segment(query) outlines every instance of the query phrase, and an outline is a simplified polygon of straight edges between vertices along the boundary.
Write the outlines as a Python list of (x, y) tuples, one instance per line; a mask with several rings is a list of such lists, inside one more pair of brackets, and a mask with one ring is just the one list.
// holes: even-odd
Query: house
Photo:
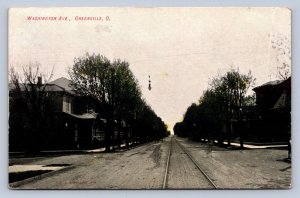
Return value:
[(93, 127), (95, 124), (97, 116), (97, 113), (95, 113), (95, 103), (91, 98), (87, 97), (83, 97), (76, 94), (73, 90), (71, 86), (71, 81), (63, 77), (62, 77), (51, 82), (50, 81), (48, 86), (56, 86), (62, 89), (49, 93), (50, 95), (55, 96), (55, 98), (50, 98), (56, 109), (53, 112), (53, 117), (52, 122), (56, 125), (54, 128), (53, 133), (58, 134), (55, 136), (62, 138), (63, 136), (65, 146), (59, 144), (58, 147), (77, 148), (91, 148), (93, 143), (93, 137), (94, 131)]
[[(71, 81), (63, 77), (46, 84), (44, 88), (44, 99), (40, 106), (45, 114), (42, 126), (39, 131), (34, 134), (29, 127), (33, 119), (35, 123), (41, 121), (37, 118), (35, 119), (29, 118), (26, 106), (30, 106), (27, 100), (27, 104), (24, 103), (24, 97), (28, 99), (25, 89), (29, 89), (24, 84), (20, 84), (20, 91), (21, 95), (14, 91), (14, 85), (9, 84), (9, 109), (10, 113), (9, 120), (9, 139), (10, 151), (26, 150), (31, 144), (38, 144), (39, 149), (47, 150), (48, 149), (64, 149), (87, 148), (91, 148), (94, 142), (93, 134), (95, 134), (94, 128), (97, 117), (97, 113), (95, 113), (95, 104), (93, 100), (87, 97), (78, 96), (73, 90), (71, 86)], [(31, 110), (36, 108), (31, 105)]]
[(285, 80), (281, 80), (271, 81), (259, 86), (254, 88), (253, 91), (255, 92), (256, 96), (256, 105), (262, 110), (279, 109), (283, 109), (290, 110), (291, 108), (291, 77), (289, 77), (289, 78)]
[(239, 107), (234, 111), (234, 115), (230, 121), (231, 132), (234, 139), (237, 138), (242, 138), (246, 141), (263, 142), (288, 142), (290, 138), (291, 134), (291, 78), (287, 78), (289, 79), (282, 80), (271, 81), (256, 87), (252, 90), (256, 93), (256, 106), (245, 106)]
[(264, 138), (273, 141), (281, 141), (288, 142), (291, 136), (291, 77), (287, 78), (289, 79), (278, 81), (271, 81), (260, 86), (254, 88), (253, 90), (256, 94), (256, 104), (258, 109), (259, 115), (258, 119), (260, 120), (261, 126), (261, 130)]

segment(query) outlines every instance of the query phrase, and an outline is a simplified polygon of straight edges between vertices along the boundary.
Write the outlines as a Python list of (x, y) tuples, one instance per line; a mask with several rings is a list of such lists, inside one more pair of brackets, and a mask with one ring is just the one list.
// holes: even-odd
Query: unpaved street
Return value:
[(238, 150), (227, 149), (214, 146), (209, 146), (206, 144), (192, 142), (188, 142), (184, 139), (177, 138), (190, 152), (196, 160), (215, 183), (217, 184), (218, 188), (232, 189), (233, 188), (249, 189), (282, 188), (289, 188), (291, 180), (291, 163), (284, 161), (287, 157), (287, 150), (273, 149), (260, 149)]
[(35, 181), (22, 186), (19, 188), (66, 189), (76, 189), (80, 188), (89, 189), (136, 189), (134, 188), (143, 189), (161, 188), (163, 178), (164, 166), (167, 152), (166, 152), (168, 144), (156, 143), (149, 143), (125, 152), (86, 154), (87, 155), (78, 155), (62, 156), (49, 159), (43, 159), (35, 161), (31, 161), (30, 164), (71, 164), (75, 167), (68, 171)]
[[(10, 164), (25, 164), (38, 165), (61, 164), (71, 164), (73, 168), (67, 170), (56, 174), (23, 184), (16, 188), (27, 189), (161, 189), (163, 184), (166, 165), (168, 156), (170, 137), (161, 142), (152, 142), (129, 150), (112, 153), (93, 153), (66, 155), (54, 157), (28, 158), (10, 158)], [(241, 150), (227, 149), (196, 142), (189, 141), (186, 139), (176, 138), (189, 152), (198, 163), (220, 189), (230, 189), (241, 188), (245, 189), (262, 188), (289, 188), (291, 176), (291, 164), (283, 160), (287, 157), (287, 150), (271, 149), (257, 149)], [(182, 188), (187, 188), (202, 189), (211, 188), (203, 176), (189, 159), (183, 153), (177, 145), (173, 145), (172, 153), (170, 159), (170, 163), (167, 188), (171, 189)]]
[(191, 161), (188, 157), (176, 142), (177, 141), (173, 141), (172, 144), (172, 152), (170, 158), (170, 164), (168, 177), (167, 188), (174, 189), (182, 188), (185, 189), (211, 189), (213, 186), (207, 180), (204, 176)]

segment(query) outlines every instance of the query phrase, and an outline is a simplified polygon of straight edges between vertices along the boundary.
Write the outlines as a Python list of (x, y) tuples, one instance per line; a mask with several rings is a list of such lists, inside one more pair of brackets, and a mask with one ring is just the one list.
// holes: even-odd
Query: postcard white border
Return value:
[[(262, 197), (268, 198), (285, 197), (295, 197), (300, 194), (300, 161), (298, 157), (300, 148), (299, 141), (300, 143), (300, 90), (298, 86), (300, 83), (300, 58), (299, 54), (300, 42), (299, 33), (300, 17), (299, 19), (300, 11), (299, 1), (295, 0), (199, 0), (195, 1), (189, 0), (180, 0), (176, 1), (168, 0), (145, 0), (141, 1), (135, 0), (103, 0), (99, 1), (95, 0), (67, 0), (63, 1), (57, 0), (46, 0), (42, 1), (34, 0), (25, 1), (17, 0), (2, 0), (0, 4), (0, 19), (1, 23), (0, 32), (0, 38), (1, 42), (0, 49), (0, 86), (1, 90), (0, 103), (1, 108), (0, 115), (0, 125), (1, 129), (0, 140), (0, 157), (1, 161), (0, 166), (0, 192), (2, 197), (42, 197), (44, 198), (62, 196), (67, 198), (70, 197), (74, 198), (86, 196), (93, 197), (128, 197), (132, 198), (169, 197), (208, 197), (212, 198), (217, 197), (241, 197), (245, 198)], [(7, 15), (9, 7), (55, 7), (53, 6), (64, 7), (120, 7), (124, 6), (129, 7), (217, 7), (229, 6), (232, 7), (237, 6), (272, 7), (276, 6), (292, 8), (292, 103), (292, 128), (293, 144), (292, 179), (292, 190), (236, 190), (216, 191), (200, 190), (188, 191), (184, 190), (170, 191), (160, 191), (154, 190), (146, 191), (142, 190), (134, 191), (119, 190), (115, 191), (104, 190), (84, 191), (81, 190), (77, 191), (71, 190), (65, 191), (53, 191), (49, 190), (45, 191), (41, 190), (36, 191), (26, 190), (8, 190), (8, 176), (7, 172), (8, 168), (8, 112), (7, 81), (8, 77), (7, 72), (7, 48)]]

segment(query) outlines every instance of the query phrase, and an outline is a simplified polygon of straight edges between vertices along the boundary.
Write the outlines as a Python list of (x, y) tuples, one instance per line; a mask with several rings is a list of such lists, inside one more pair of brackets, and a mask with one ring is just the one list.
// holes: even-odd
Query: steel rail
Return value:
[(165, 172), (164, 177), (162, 189), (166, 189), (167, 186), (168, 176), (170, 161), (171, 151), (172, 147), (172, 143), (173, 137), (171, 137), (170, 142), (169, 150), (167, 159)]
[(201, 167), (194, 159), (191, 155), (184, 147), (185, 146), (180, 145), (182, 144), (180, 143), (176, 140), (176, 137), (175, 140), (176, 142), (187, 155), (200, 171), (210, 183), (215, 189), (219, 188), (217, 186), (212, 180), (205, 172)]

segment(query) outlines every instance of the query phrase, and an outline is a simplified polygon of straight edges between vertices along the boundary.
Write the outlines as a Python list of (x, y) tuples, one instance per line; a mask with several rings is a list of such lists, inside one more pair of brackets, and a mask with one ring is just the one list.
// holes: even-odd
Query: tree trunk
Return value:
[(238, 126), (240, 137), (240, 148), (244, 148), (244, 141), (243, 132), (242, 123), (240, 120)]
[(108, 120), (107, 124), (108, 122), (105, 132), (105, 152), (109, 152), (111, 151), (110, 146), (111, 148), (111, 139), (112, 129), (111, 120)]

